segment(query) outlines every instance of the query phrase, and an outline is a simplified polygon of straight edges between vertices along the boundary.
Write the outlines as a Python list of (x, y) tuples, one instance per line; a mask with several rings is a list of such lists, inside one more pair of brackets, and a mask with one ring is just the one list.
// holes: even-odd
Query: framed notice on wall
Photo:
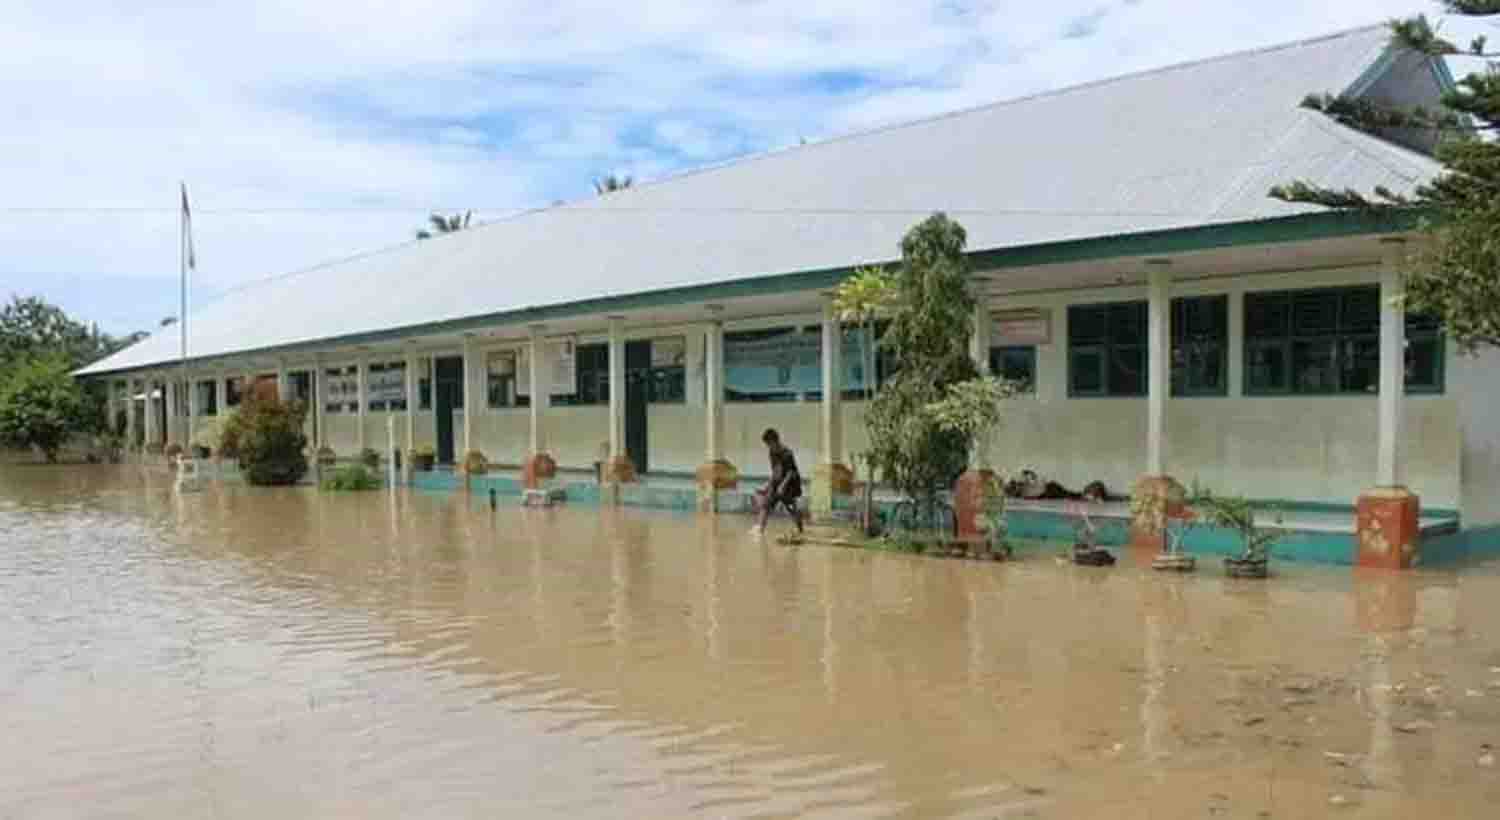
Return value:
[(1045, 309), (1006, 310), (992, 314), (991, 346), (1029, 346), (1046, 345), (1051, 343), (1051, 311)]
[[(544, 342), (550, 373), (549, 394), (554, 395), (573, 395), (577, 388), (576, 363), (576, 341), (571, 337), (566, 339)], [(530, 396), (530, 347), (521, 350), (517, 358), (517, 394), (521, 396)]]

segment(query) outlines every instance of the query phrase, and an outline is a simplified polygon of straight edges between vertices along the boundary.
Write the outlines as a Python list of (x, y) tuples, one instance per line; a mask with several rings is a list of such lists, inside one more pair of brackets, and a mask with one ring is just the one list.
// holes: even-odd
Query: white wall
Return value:
[[(1230, 327), (1228, 396), (1169, 399), (1166, 432), (1167, 471), (1187, 485), (1196, 478), (1211, 489), (1267, 499), (1290, 499), (1347, 504), (1376, 482), (1376, 398), (1372, 396), (1243, 397), (1241, 314), (1244, 292), (1375, 283), (1378, 272), (1369, 268), (1174, 283), (1172, 296), (1229, 294)], [(1067, 305), (1146, 299), (1144, 287), (1119, 287), (995, 299), (994, 308), (1050, 308), (1052, 320), (1052, 343), (1038, 347), (1037, 395), (1015, 400), (1003, 428), (993, 437), (992, 458), (997, 470), (1035, 469), (1076, 490), (1092, 480), (1103, 480), (1112, 491), (1126, 492), (1145, 467), (1146, 398), (1068, 398), (1067, 393)], [(1410, 396), (1404, 404), (1405, 481), (1429, 507), (1453, 508), (1459, 506), (1461, 440), (1454, 353), (1449, 346), (1446, 393), (1438, 396)]]
[(1465, 526), (1483, 526), (1500, 524), (1500, 353), (1490, 351), (1475, 357), (1458, 357), (1450, 359), (1447, 380), (1448, 391), (1457, 404), (1462, 440), (1460, 463), (1462, 490), (1460, 509)]

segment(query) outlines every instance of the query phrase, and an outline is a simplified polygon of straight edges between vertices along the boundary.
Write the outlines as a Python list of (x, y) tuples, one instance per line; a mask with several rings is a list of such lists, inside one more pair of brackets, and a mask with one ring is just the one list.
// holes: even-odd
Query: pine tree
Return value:
[[(1406, 308), (1437, 317), (1460, 350), (1472, 353), (1482, 348), (1500, 347), (1500, 243), (1494, 240), (1500, 233), (1500, 146), (1494, 139), (1500, 127), (1500, 69), (1492, 64), (1482, 71), (1467, 74), (1442, 96), (1443, 111), (1386, 108), (1363, 100), (1325, 94), (1309, 95), (1302, 104), (1345, 125), (1368, 132), (1413, 129), (1429, 130), (1440, 136), (1434, 157), (1443, 164), (1443, 173), (1408, 196), (1378, 187), (1370, 192), (1328, 189), (1299, 180), (1275, 187), (1269, 195), (1288, 202), (1307, 203), (1338, 209), (1404, 209), (1421, 213), (1421, 228), (1429, 240), (1411, 252), (1404, 270)], [(1439, 59), (1457, 55), (1482, 58), (1500, 57), (1500, 52), (1487, 51), (1486, 37), (1475, 37), (1464, 49), (1441, 35), (1440, 28), (1421, 15), (1391, 22), (1393, 44)], [(1445, 12), (1465, 18), (1500, 17), (1500, 0), (1440, 0)]]

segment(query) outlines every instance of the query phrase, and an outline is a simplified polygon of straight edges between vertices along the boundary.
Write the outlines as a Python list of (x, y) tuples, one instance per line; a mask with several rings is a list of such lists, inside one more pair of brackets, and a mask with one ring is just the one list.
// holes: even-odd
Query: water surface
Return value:
[(131, 467), (0, 467), (0, 818), (105, 817), (1057, 817), (1490, 817), (1500, 803), (1500, 768), (1484, 765), (1487, 744), (1500, 748), (1500, 566), (1395, 575), (1288, 566), (1269, 583), (1227, 581), (1211, 568), (1192, 577), (1162, 577), (1133, 564), (1093, 571), (1037, 557), (1002, 566), (757, 542), (746, 534), (748, 519), (585, 507), (537, 510), (471, 504), (463, 494), (336, 494), (229, 486), (178, 496), (166, 475)]

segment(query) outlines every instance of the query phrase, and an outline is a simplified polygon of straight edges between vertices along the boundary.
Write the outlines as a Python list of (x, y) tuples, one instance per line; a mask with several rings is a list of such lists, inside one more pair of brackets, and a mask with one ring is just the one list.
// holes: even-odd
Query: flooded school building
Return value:
[(1337, 189), (1409, 191), (1440, 172), (1425, 134), (1366, 135), (1298, 105), (1307, 93), (1325, 91), (1383, 103), (1434, 107), (1452, 79), (1441, 61), (1393, 48), (1383, 25), (1074, 87), (748, 158), (264, 281), (237, 291), (191, 315), (185, 385), (176, 333), (164, 331), (81, 372), (111, 382), (111, 404), (136, 443), (187, 443), (190, 428), (258, 391), (307, 400), (310, 438), (345, 458), (385, 446), (391, 418), (400, 448), (433, 447), (439, 465), (460, 465), (471, 451), (530, 480), (600, 465), (605, 484), (693, 480), (705, 501), (766, 470), (760, 431), (776, 427), (813, 474), (813, 504), (828, 509), (849, 483), (852, 456), (865, 447), (864, 396), (881, 374), (866, 371), (869, 337), (836, 321), (828, 292), (857, 266), (895, 261), (901, 235), (932, 212), (943, 211), (966, 227), (974, 291), (982, 297), (972, 349), (985, 366), (1030, 385), (976, 461), (976, 469), (1034, 469), (1073, 488), (1097, 479), (1118, 493), (1167, 477), (1316, 512), (1351, 544), (1357, 521), (1386, 566), (1417, 561), (1420, 531), (1475, 531), (1500, 522), (1500, 425), (1493, 410), (1500, 388), (1492, 358), (1461, 358), (1430, 320), (1402, 312), (1398, 266), (1417, 238), (1415, 218), (1331, 212), (1269, 199), (1271, 186), (1298, 179)]

